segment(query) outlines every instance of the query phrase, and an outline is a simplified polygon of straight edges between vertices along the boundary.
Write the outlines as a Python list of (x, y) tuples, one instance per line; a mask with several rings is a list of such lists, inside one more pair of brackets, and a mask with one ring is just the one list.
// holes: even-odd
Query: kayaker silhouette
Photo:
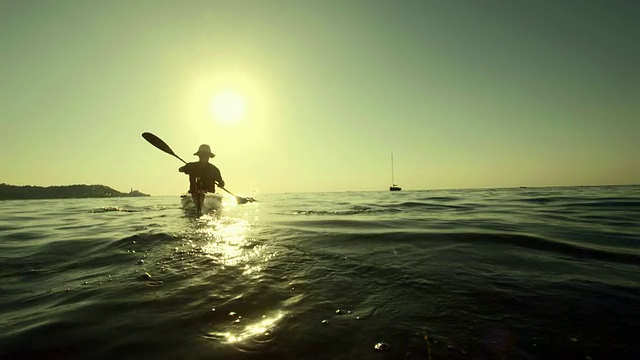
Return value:
[(215, 193), (216, 185), (223, 187), (226, 185), (222, 178), (220, 170), (208, 161), (216, 155), (211, 152), (210, 146), (206, 144), (202, 144), (194, 155), (199, 156), (199, 161), (195, 162), (190, 162), (179, 168), (179, 171), (189, 175), (189, 180), (190, 184), (189, 193), (194, 194), (203, 194), (207, 192)]

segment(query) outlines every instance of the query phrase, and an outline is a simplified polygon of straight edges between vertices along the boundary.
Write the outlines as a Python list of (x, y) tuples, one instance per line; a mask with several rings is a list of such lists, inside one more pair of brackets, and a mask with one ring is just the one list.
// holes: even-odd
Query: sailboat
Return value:
[(393, 153), (391, 153), (391, 162), (392, 180), (392, 186), (389, 187), (389, 190), (392, 191), (400, 191), (403, 189), (396, 184), (395, 183), (394, 174), (393, 157)]

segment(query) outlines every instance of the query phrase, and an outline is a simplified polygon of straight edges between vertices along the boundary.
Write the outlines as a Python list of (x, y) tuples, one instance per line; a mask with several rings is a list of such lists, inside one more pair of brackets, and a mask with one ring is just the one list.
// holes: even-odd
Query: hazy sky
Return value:
[[(406, 190), (414, 189), (640, 183), (640, 1), (441, 0), (435, 1), (247, 1), (128, 1), (0, 1), (0, 182), (19, 185), (103, 184), (125, 192), (132, 187), (155, 195), (178, 194), (187, 189), (188, 178), (176, 170), (182, 163), (149, 145), (140, 135), (147, 130), (163, 138), (184, 160), (197, 160), (193, 154), (201, 143), (210, 143), (229, 190), (247, 194), (255, 187), (262, 192), (385, 190), (391, 184), (390, 153), (394, 153), (396, 182)], [(236, 122), (222, 122), (211, 110), (215, 95), (227, 92), (240, 95), (246, 113)]]

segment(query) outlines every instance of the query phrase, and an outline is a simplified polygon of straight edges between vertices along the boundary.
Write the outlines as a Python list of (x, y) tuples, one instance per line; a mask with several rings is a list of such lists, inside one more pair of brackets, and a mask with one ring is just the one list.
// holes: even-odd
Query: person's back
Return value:
[(199, 156), (200, 160), (197, 162), (191, 162), (179, 168), (179, 171), (189, 175), (190, 185), (189, 193), (204, 192), (211, 192), (215, 193), (215, 185), (217, 184), (222, 187), (226, 186), (222, 178), (220, 170), (213, 164), (209, 163), (209, 159), (215, 156), (211, 151), (209, 146), (204, 143), (194, 155)]

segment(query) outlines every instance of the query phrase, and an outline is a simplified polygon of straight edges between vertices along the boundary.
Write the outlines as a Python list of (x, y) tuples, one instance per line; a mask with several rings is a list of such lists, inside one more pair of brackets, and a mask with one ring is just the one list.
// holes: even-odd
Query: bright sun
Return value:
[(245, 102), (243, 97), (239, 94), (233, 91), (226, 91), (216, 94), (212, 101), (212, 111), (214, 116), (221, 122), (230, 123), (241, 120), (245, 114)]

